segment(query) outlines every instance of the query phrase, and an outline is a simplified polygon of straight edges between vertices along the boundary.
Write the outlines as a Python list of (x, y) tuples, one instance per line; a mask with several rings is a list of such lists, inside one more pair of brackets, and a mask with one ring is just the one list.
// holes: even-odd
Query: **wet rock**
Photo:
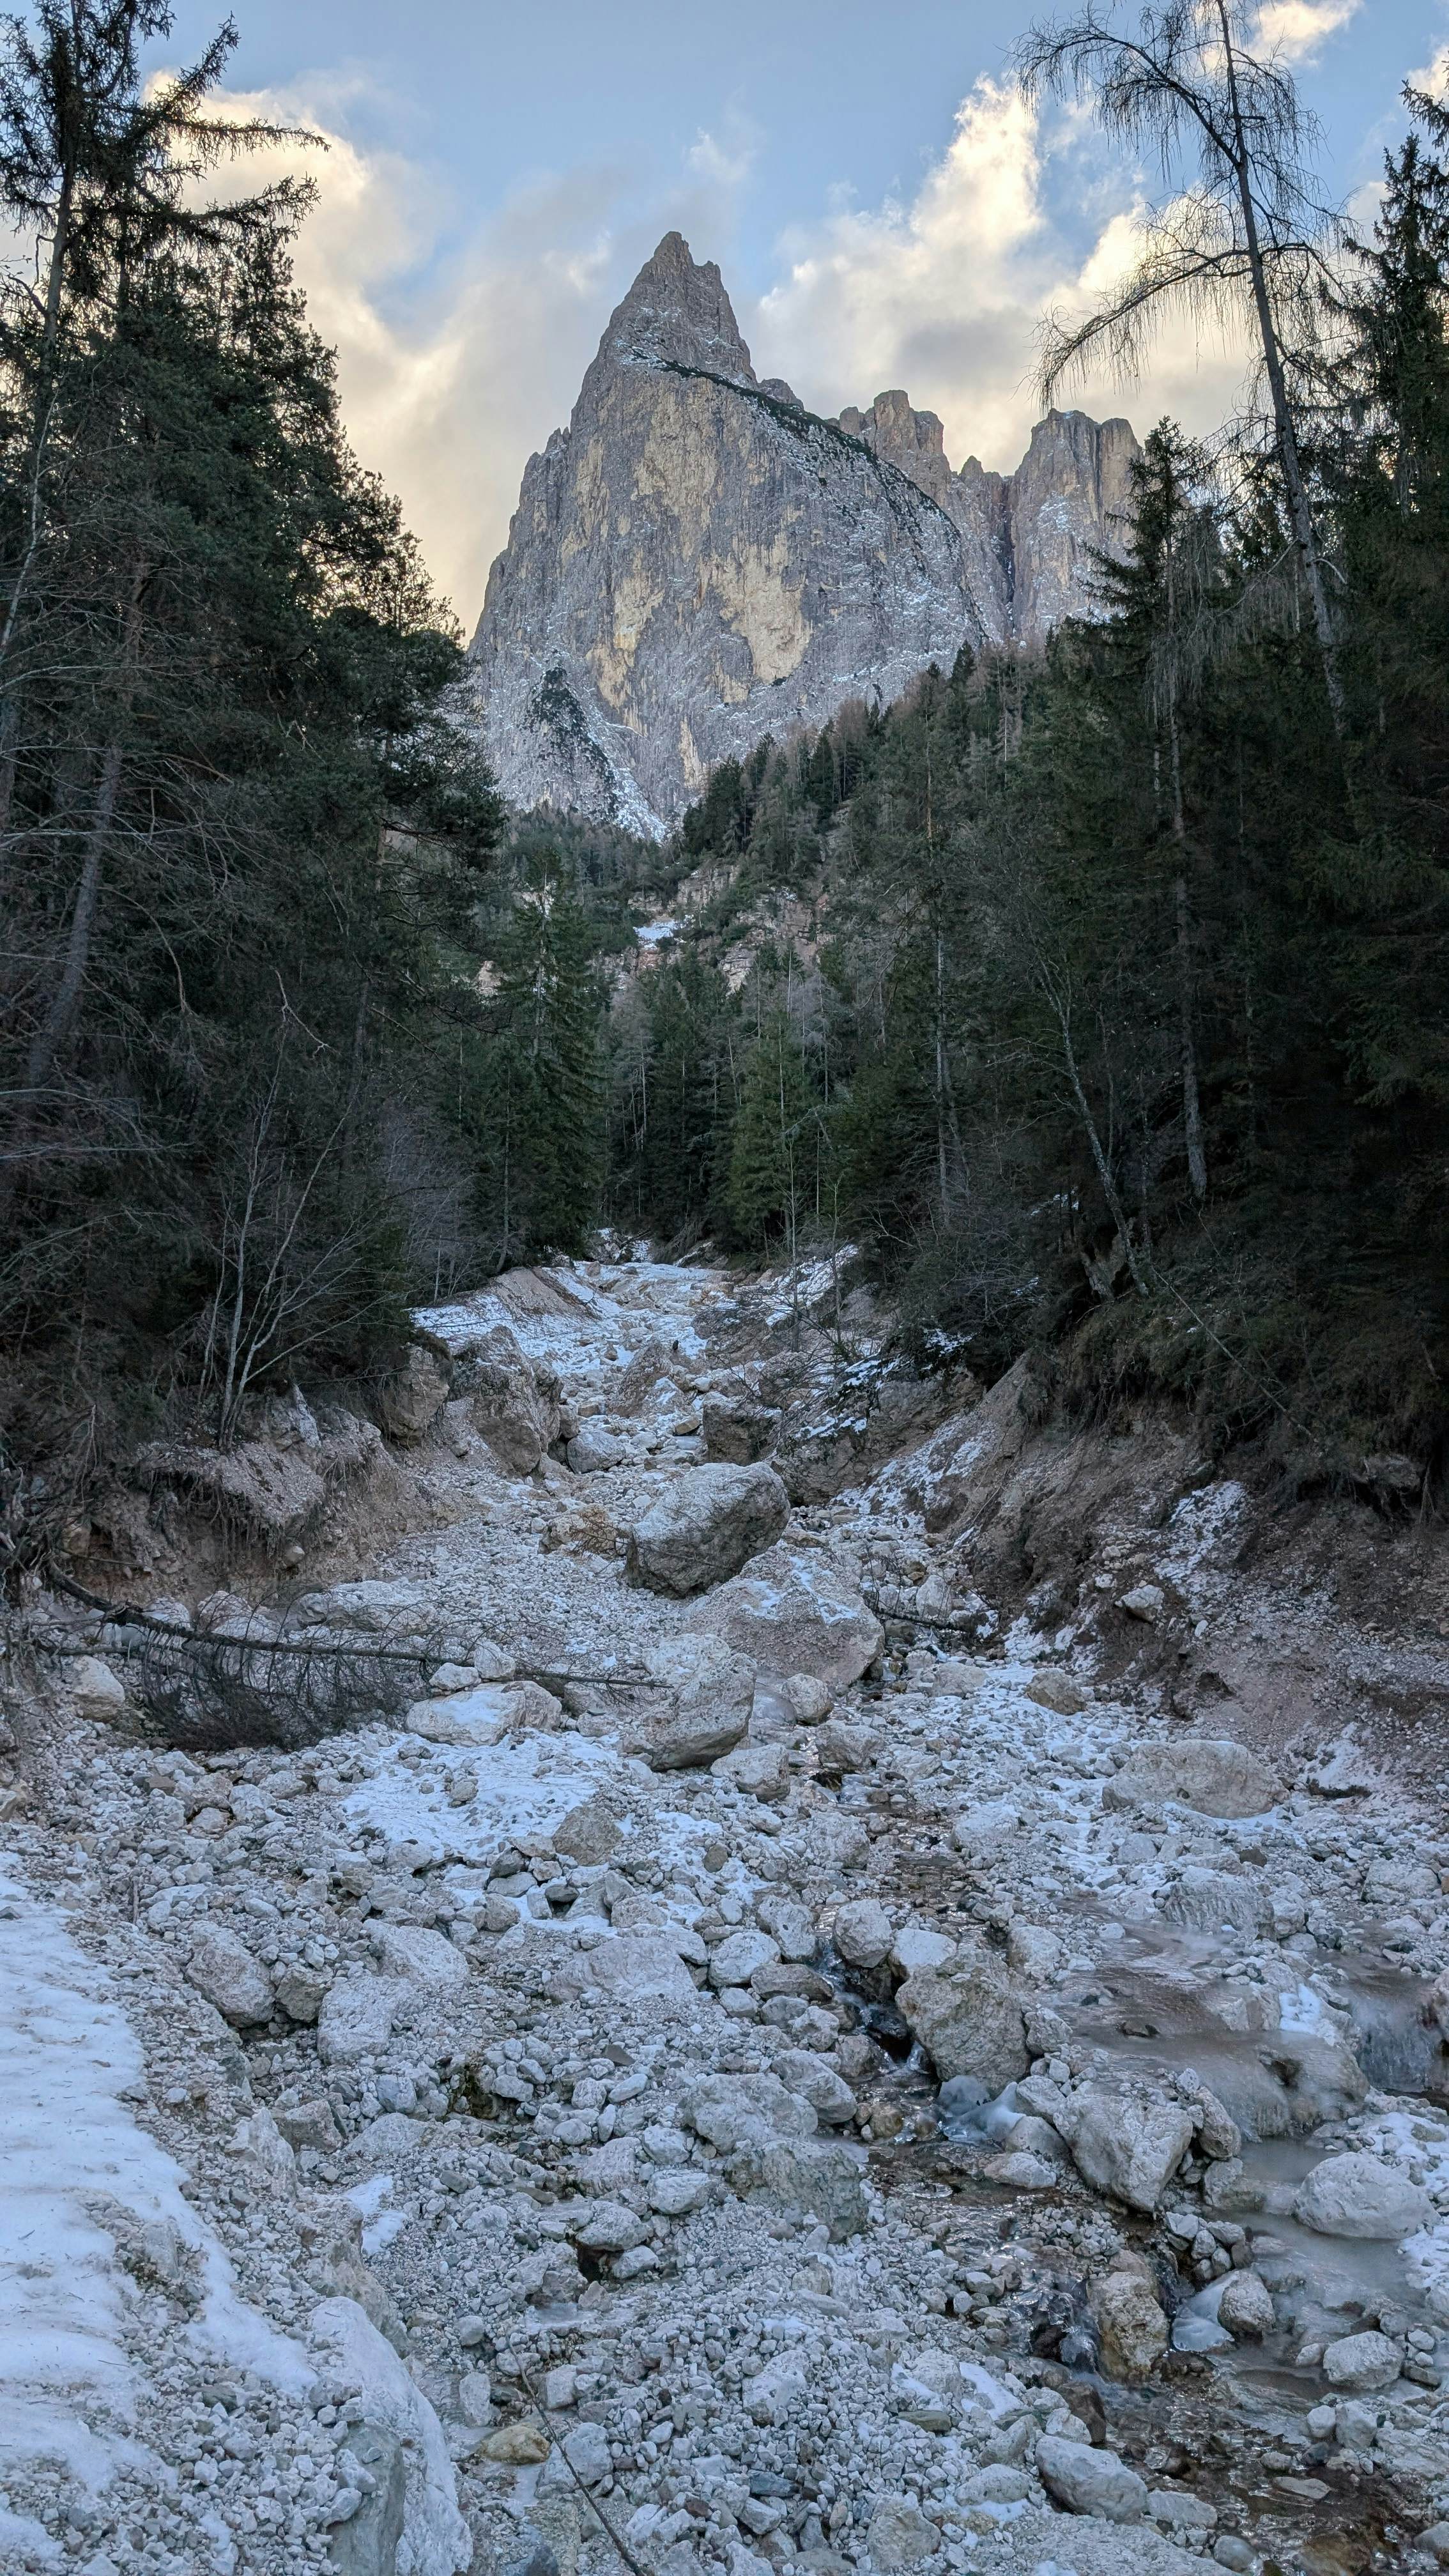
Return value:
[(220, 1925), (204, 1924), (194, 1937), (187, 1972), (190, 1982), (234, 2028), (246, 2028), (269, 2020), (274, 2006), (271, 1980), (238, 1937)]
[(895, 1935), (891, 1917), (877, 1899), (859, 1899), (839, 1908), (834, 1918), (833, 1937), (837, 1949), (847, 1964), (868, 1971), (882, 1964), (889, 1954)]
[(1053, 2121), (1069, 2145), (1077, 2169), (1092, 2186), (1144, 2212), (1153, 2211), (1194, 2138), (1197, 2124), (1192, 2111), (1178, 2099), (1129, 2080), (1085, 2084), (1075, 2089)]
[(425, 1437), (449, 1395), (448, 1369), (432, 1349), (418, 1343), (409, 1346), (399, 1365), (381, 1380), (375, 1393), (382, 1430), (401, 1445), (415, 1446)]
[(727, 1394), (707, 1395), (702, 1406), (702, 1426), (706, 1459), (710, 1461), (744, 1465), (766, 1458), (778, 1442), (782, 1419), (780, 1409)]
[(1037, 2444), (1036, 2470), (1052, 2499), (1068, 2511), (1123, 2524), (1139, 2521), (1147, 2508), (1148, 2492), (1145, 2482), (1111, 2451), (1045, 2434)]
[(1101, 2368), (1107, 2377), (1130, 2383), (1147, 2380), (1168, 2345), (1168, 2324), (1152, 2284), (1149, 2267), (1135, 2259), (1113, 2268), (1098, 2285), (1092, 2300), (1101, 2334)]
[(558, 1389), (552, 1380), (532, 1367), (510, 1329), (498, 1325), (464, 1346), (455, 1359), (453, 1392), (468, 1397), (475, 1426), (501, 1465), (518, 1475), (530, 1475), (558, 1437), (559, 1415)]
[(1027, 2071), (1028, 2059), (1022, 2009), (1003, 1971), (985, 1949), (965, 1953), (946, 1972), (922, 1971), (906, 1980), (897, 1993), (896, 2004), (933, 2063), (940, 2082), (965, 2074), (981, 2080), (993, 2094)]
[(790, 1513), (786, 1489), (772, 1470), (762, 1465), (743, 1467), (717, 1465), (693, 1468), (678, 1476), (636, 1523), (629, 1537), (628, 1566), (632, 1580), (654, 1591), (683, 1598), (722, 1584), (778, 1539)]
[(66, 1667), (66, 1682), (79, 1714), (90, 1722), (103, 1722), (116, 1718), (124, 1708), (126, 1695), (123, 1684), (108, 1664), (96, 1656), (84, 1655), (70, 1660)]
[(1277, 2321), (1272, 2297), (1260, 2275), (1250, 2268), (1231, 2271), (1224, 2282), (1218, 2309), (1218, 2320), (1236, 2340), (1258, 2339), (1273, 2332)]
[(1385, 2388), (1399, 2378), (1402, 2365), (1401, 2349), (1381, 2332), (1369, 2331), (1331, 2341), (1323, 2352), (1323, 2371), (1331, 2386), (1350, 2394)]
[(1326, 2157), (1303, 2182), (1293, 2202), (1293, 2213), (1300, 2223), (1326, 2236), (1367, 2241), (1400, 2239), (1433, 2222), (1433, 2205), (1427, 2194), (1404, 2176), (1369, 2153), (1353, 2152)]
[(938, 2526), (930, 2522), (913, 2499), (898, 2494), (883, 2496), (876, 2506), (867, 2530), (867, 2544), (871, 2565), (885, 2576), (893, 2576), (893, 2571), (914, 2567), (938, 2553), (942, 2543)]
[[(689, 1613), (689, 1626), (713, 1631), (769, 1674), (811, 1674), (836, 1694), (860, 1677), (881, 1652), (885, 1632), (862, 1600), (853, 1569), (832, 1550), (774, 1545), (743, 1574), (723, 1586)], [(759, 1469), (745, 1471), (710, 1470), (697, 1473), (769, 1473)]]
[(1199, 1812), (1226, 1819), (1257, 1815), (1276, 1803), (1282, 1788), (1268, 1765), (1244, 1746), (1228, 1738), (1183, 1737), (1142, 1749), (1103, 1788), (1103, 1806), (1118, 1813), (1137, 1807), (1153, 1808), (1172, 1800)]

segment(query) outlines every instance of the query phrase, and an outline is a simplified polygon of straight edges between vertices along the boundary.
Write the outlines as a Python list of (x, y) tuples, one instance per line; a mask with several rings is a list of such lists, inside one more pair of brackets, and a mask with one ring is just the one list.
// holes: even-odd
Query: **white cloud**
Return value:
[(1449, 43), (1440, 46), (1430, 62), (1407, 75), (1408, 86), (1441, 100), (1449, 90)]
[(342, 412), (359, 458), (397, 492), (435, 580), (469, 630), (481, 607), (488, 566), (505, 539), (525, 459), (568, 414), (610, 310), (663, 231), (678, 224), (704, 253), (730, 231), (730, 199), (747, 172), (755, 138), (743, 119), (726, 119), (721, 136), (700, 135), (677, 186), (641, 215), (632, 174), (605, 166), (542, 176), (510, 197), (490, 220), (461, 243), (453, 241), (455, 208), (416, 162), (346, 139), (347, 94), (227, 95), (221, 112), (306, 124), (325, 138), (325, 153), (279, 147), (241, 165), (245, 185), (300, 167), (314, 179), (318, 198), (297, 239), (296, 268), (316, 330), (336, 350)]
[[(953, 139), (910, 201), (868, 212), (846, 207), (787, 238), (788, 274), (749, 317), (757, 364), (787, 376), (811, 407), (832, 411), (902, 385), (917, 405), (941, 414), (948, 455), (958, 466), (968, 452), (1005, 471), (1019, 460), (1040, 407), (1034, 384), (1039, 319), (1048, 310), (1082, 311), (1130, 262), (1141, 208), (1124, 182), (1112, 204), (1098, 164), (1082, 154), (1083, 128), (1078, 116), (1045, 121), (1016, 91), (980, 81), (958, 111)], [(1097, 377), (1061, 397), (1096, 412), (1128, 409), (1140, 427), (1168, 410), (1196, 433), (1216, 427), (1230, 408), (1244, 369), (1244, 355), (1175, 322), (1162, 333), (1147, 381), (1129, 389)], [(1090, 247), (1073, 250), (1053, 214), (1058, 155), (1069, 155), (1073, 192), (1092, 209)]]
[[(342, 409), (359, 456), (397, 491), (435, 579), (470, 628), (481, 604), (488, 565), (505, 538), (525, 459), (568, 414), (611, 307), (663, 232), (674, 225), (728, 273), (734, 208), (757, 148), (756, 131), (738, 114), (697, 135), (674, 184), (642, 194), (634, 174), (602, 167), (538, 178), (469, 238), (457, 240), (456, 209), (412, 160), (349, 142), (346, 96), (232, 97), (230, 112), (296, 117), (329, 132), (329, 152), (308, 157), (319, 198), (299, 237), (296, 267), (318, 330), (337, 350)], [(831, 413), (895, 384), (944, 418), (948, 456), (1008, 469), (1019, 460), (1040, 407), (1033, 388), (1038, 322), (1047, 309), (1081, 310), (1129, 261), (1141, 208), (1076, 109), (1044, 118), (1011, 88), (983, 79), (960, 106), (951, 142), (909, 198), (866, 210), (844, 201), (784, 238), (781, 282), (739, 316), (761, 374), (785, 376), (812, 408)], [(1140, 430), (1166, 410), (1198, 434), (1214, 429), (1232, 407), (1245, 359), (1172, 324), (1141, 387), (1092, 380), (1062, 397), (1100, 414), (1127, 409)], [(279, 151), (262, 168), (288, 166), (297, 156)]]
[(1363, 0), (1267, 0), (1260, 10), (1253, 31), (1255, 45), (1266, 51), (1274, 51), (1287, 62), (1308, 61), (1326, 40), (1356, 16)]

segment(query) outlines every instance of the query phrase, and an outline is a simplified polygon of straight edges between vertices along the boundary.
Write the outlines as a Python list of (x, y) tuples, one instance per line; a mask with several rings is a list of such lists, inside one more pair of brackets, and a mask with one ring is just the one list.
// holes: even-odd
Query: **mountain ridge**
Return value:
[(667, 234), (609, 318), (570, 419), (526, 465), (507, 545), (494, 563), (470, 652), (485, 739), (505, 794), (517, 806), (551, 805), (662, 838), (722, 758), (745, 756), (763, 736), (819, 726), (849, 697), (892, 698), (931, 662), (950, 663), (960, 647), (1040, 641), (1051, 625), (1089, 605), (1083, 572), (1092, 548), (1109, 543), (1136, 442), (1128, 424), (1053, 412), (1037, 429), (1016, 478), (988, 474), (973, 456), (953, 474), (940, 421), (894, 389), (835, 418), (809, 411), (782, 378), (758, 379), (717, 265), (695, 262), (680, 234)]

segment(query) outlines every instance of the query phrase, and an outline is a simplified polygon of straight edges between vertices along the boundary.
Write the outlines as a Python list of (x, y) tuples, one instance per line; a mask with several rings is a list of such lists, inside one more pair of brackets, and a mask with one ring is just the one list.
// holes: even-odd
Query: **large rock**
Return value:
[(1147, 2507), (1148, 2491), (1144, 2481), (1111, 2451), (1055, 2436), (1043, 2435), (1036, 2448), (1036, 2468), (1044, 2486), (1057, 2503), (1068, 2511), (1119, 2523), (1139, 2521)]
[(581, 1475), (608, 1472), (620, 1465), (629, 1454), (625, 1442), (595, 1422), (585, 1422), (567, 1443), (565, 1453), (567, 1465), (574, 1474)]
[(891, 1917), (879, 1900), (863, 1897), (837, 1909), (833, 1925), (833, 1939), (840, 1956), (851, 1966), (865, 1970), (880, 1966), (890, 1953), (895, 1936), (895, 1928)]
[(860, 688), (863, 671), (886, 702), (932, 662), (948, 669), (962, 642), (1041, 641), (1049, 627), (1088, 604), (1094, 548), (1116, 543), (1136, 443), (1125, 421), (1097, 425), (1080, 412), (1050, 413), (1013, 478), (985, 472), (973, 457), (952, 473), (939, 420), (893, 389), (831, 421), (809, 414), (781, 380), (758, 381), (716, 267), (696, 265), (678, 233), (667, 234), (611, 317), (570, 419), (528, 463), (505, 551), (493, 565), (473, 649), (486, 744), (510, 803), (574, 809), (658, 838), (673, 825), (712, 767), (786, 727), (815, 729)]
[(430, 1429), (449, 1394), (449, 1373), (446, 1365), (427, 1345), (411, 1344), (399, 1364), (380, 1381), (377, 1390), (377, 1406), (383, 1430), (402, 1446), (418, 1445)]
[(1231, 2271), (1224, 2281), (1218, 2308), (1218, 2321), (1236, 2340), (1259, 2339), (1273, 2332), (1277, 2321), (1272, 2296), (1261, 2276), (1252, 2268)]
[(790, 1515), (786, 1489), (770, 1468), (759, 1464), (747, 1467), (705, 1466), (687, 1470), (673, 1481), (634, 1526), (629, 1538), (628, 1565), (632, 1579), (654, 1591), (683, 1598), (725, 1582), (778, 1538)]
[(881, 1652), (885, 1637), (880, 1623), (862, 1599), (852, 1567), (834, 1552), (785, 1544), (775, 1546), (689, 1613), (689, 1626), (713, 1631), (753, 1660), (761, 1672), (775, 1677), (809, 1673), (837, 1694), (861, 1676)]
[(702, 1408), (702, 1428), (706, 1459), (719, 1463), (750, 1464), (766, 1457), (778, 1441), (782, 1417), (780, 1410), (739, 1396), (719, 1394), (706, 1396)]
[(961, 2075), (975, 2078), (993, 2095), (1027, 2071), (1028, 2057), (1022, 2008), (995, 1956), (983, 1948), (967, 1950), (940, 1971), (923, 1970), (907, 1978), (897, 1991), (896, 2004), (929, 2056), (941, 2084)]
[(1301, 2184), (1292, 2209), (1300, 2223), (1325, 2236), (1366, 2241), (1397, 2241), (1434, 2222), (1434, 2208), (1426, 2192), (1370, 2153), (1352, 2152), (1327, 2156)]
[(1348, 2394), (1369, 2392), (1389, 2386), (1400, 2377), (1402, 2362), (1400, 2348), (1389, 2338), (1377, 2331), (1366, 2331), (1329, 2342), (1323, 2353), (1323, 2372), (1331, 2386)]
[(555, 1380), (532, 1367), (511, 1330), (501, 1324), (465, 1344), (456, 1356), (453, 1374), (454, 1394), (468, 1397), (475, 1426), (501, 1464), (517, 1475), (531, 1474), (558, 1437), (560, 1417), (559, 1391)]
[(1203, 1813), (1226, 1819), (1259, 1814), (1273, 1805), (1283, 1792), (1272, 1770), (1246, 1747), (1228, 1738), (1181, 1737), (1141, 1749), (1104, 1787), (1103, 1804), (1118, 1812), (1139, 1806), (1153, 1808), (1171, 1800)]
[(468, 1981), (467, 1961), (453, 1942), (438, 1932), (420, 1926), (383, 1924), (374, 1930), (371, 1943), (381, 1972), (386, 1976), (440, 1989), (459, 1988)]
[(123, 1684), (108, 1664), (96, 1656), (84, 1655), (73, 1659), (66, 1667), (66, 1681), (79, 1714), (90, 1721), (109, 1721), (119, 1716), (125, 1705), (125, 1690)]
[(942, 2535), (939, 2526), (929, 2521), (914, 2500), (898, 2493), (880, 2497), (868, 2526), (867, 2541), (872, 2567), (887, 2576), (918, 2565), (940, 2551)]
[(187, 1972), (190, 1981), (233, 2027), (242, 2028), (268, 2021), (273, 2010), (273, 1990), (269, 1977), (237, 1936), (220, 1925), (204, 1924), (194, 1937)]
[(654, 1770), (662, 1772), (704, 1767), (726, 1754), (746, 1735), (753, 1706), (755, 1675), (753, 1663), (714, 1636), (682, 1636), (649, 1649), (644, 1659), (651, 1680), (645, 1684), (613, 1695), (605, 1708), (619, 1725), (622, 1748), (641, 1755)]
[(1146, 2381), (1168, 2346), (1168, 2325), (1145, 2264), (1135, 2261), (1111, 2270), (1098, 2285), (1092, 2301), (1101, 2333), (1101, 2366), (1105, 2376), (1128, 2383)]
[(1143, 2212), (1152, 2212), (1194, 2138), (1198, 2123), (1193, 2110), (1178, 2099), (1131, 2080), (1087, 2084), (1077, 2087), (1054, 2116), (1054, 2123), (1069, 2145), (1079, 2172), (1096, 2188)]
[(727, 2170), (731, 2186), (739, 2195), (825, 2224), (832, 2240), (839, 2243), (864, 2231), (869, 2213), (862, 2167), (847, 2146), (791, 2137), (765, 2144), (748, 2143), (733, 2156)]
[(337, 1980), (328, 1991), (318, 2019), (318, 2050), (323, 2065), (345, 2067), (381, 2053), (386, 2046), (402, 2005), (405, 1988), (391, 1977), (365, 1975)]
[(791, 2092), (772, 2074), (705, 2076), (687, 2092), (681, 2108), (687, 2124), (723, 2154), (751, 2145), (768, 2145), (780, 2140), (813, 2137), (818, 2125), (815, 2111), (803, 2097)]
[(1262, 1931), (1271, 1922), (1272, 1898), (1266, 1881), (1260, 1872), (1231, 1873), (1193, 1864), (1186, 1867), (1161, 1900), (1161, 1912), (1169, 1920), (1198, 1931), (1217, 1932), (1226, 1927), (1247, 1931)]

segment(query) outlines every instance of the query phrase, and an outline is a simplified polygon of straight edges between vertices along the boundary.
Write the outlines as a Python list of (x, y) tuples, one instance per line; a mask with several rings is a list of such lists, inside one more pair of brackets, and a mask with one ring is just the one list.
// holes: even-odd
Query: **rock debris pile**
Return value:
[(0, 2565), (94, 2576), (454, 2576), (762, 2576), (796, 2566), (834, 2576), (1174, 2576), (1194, 2565), (1308, 2571), (1449, 2564), (1449, 2078), (1449, 1836), (1390, 1779), (1348, 1800), (1314, 1786), (1320, 1763), (1190, 1716), (1132, 1655), (1231, 1581), (1232, 1495), (1199, 1486), (1133, 1524), (1109, 1515), (1079, 1588), (1091, 1616), (991, 1602), (970, 1479), (1010, 1445), (1012, 1392), (914, 1390), (885, 1360), (843, 1371), (826, 1340), (715, 1274), (631, 1263), (522, 1274), (422, 1321), (428, 1336), (378, 1404), (412, 1519), (348, 1566), (314, 1544), (290, 1590), (152, 1598), (177, 1626), (416, 1655), (427, 1682), (408, 1704), (296, 1745), (184, 1746), (132, 1705), (128, 1632), (47, 1596), (24, 1614), (45, 1655), (12, 1660), (4, 1798)]

